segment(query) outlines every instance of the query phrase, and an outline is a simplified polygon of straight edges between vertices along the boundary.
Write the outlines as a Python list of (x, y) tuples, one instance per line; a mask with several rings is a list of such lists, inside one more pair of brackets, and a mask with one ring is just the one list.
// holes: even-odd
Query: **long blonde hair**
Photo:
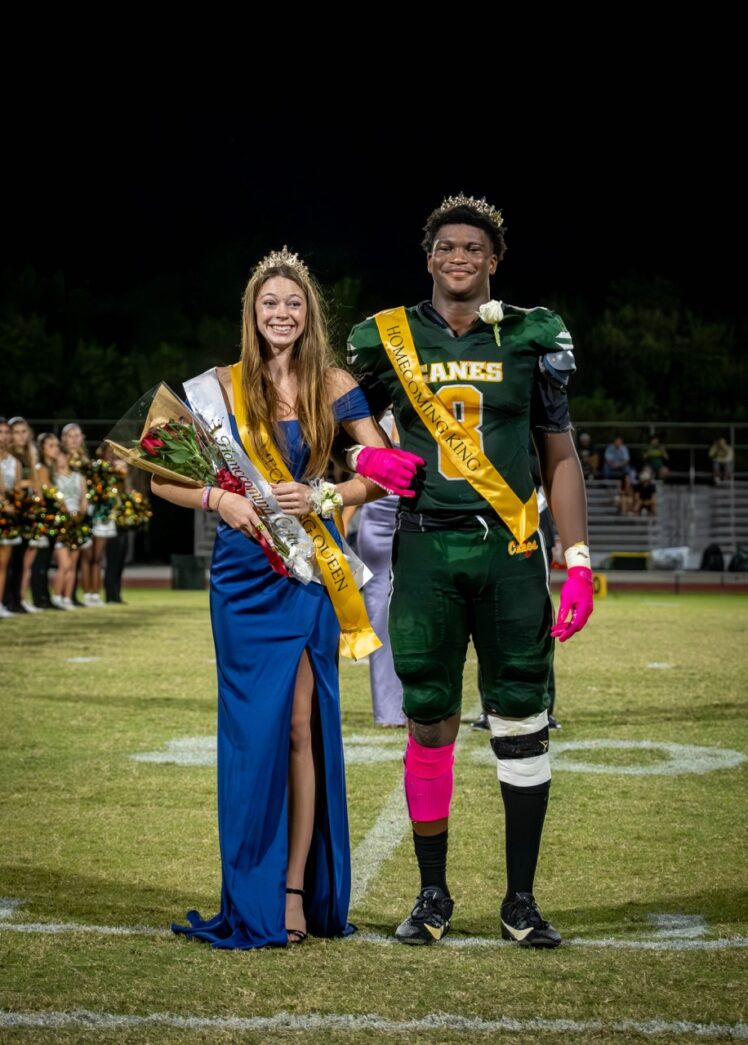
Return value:
[[(12, 455), (21, 463), (23, 471), (27, 473), (23, 478), (33, 479), (38, 456), (34, 442), (34, 434), (33, 430), (26, 420), (20, 416), (10, 418), (9, 424), (11, 428), (12, 437), (9, 449)], [(27, 430), (26, 440), (21, 448), (16, 448), (12, 429), (21, 424), (25, 425)]]
[(244, 292), (242, 323), (242, 386), (249, 434), (254, 451), (261, 457), (262, 447), (258, 436), (260, 421), (272, 432), (281, 452), (285, 452), (285, 441), (275, 420), (279, 404), (278, 395), (267, 368), (267, 347), (257, 327), (255, 304), (263, 286), (269, 279), (279, 276), (294, 282), (304, 294), (307, 304), (307, 316), (304, 330), (292, 347), (292, 364), (297, 376), (298, 388), (296, 411), (303, 437), (310, 450), (309, 461), (304, 473), (304, 479), (324, 475), (330, 455), (335, 429), (333, 414), (329, 400), (326, 372), (333, 363), (321, 293), (316, 284), (306, 271), (286, 264), (281, 264), (254, 271)]
[[(68, 458), (72, 469), (78, 471), (84, 471), (91, 462), (87, 450), (84, 434), (79, 424), (75, 422), (69, 422), (63, 426), (59, 439), (61, 449), (65, 452)], [(76, 429), (81, 432), (82, 439), (80, 447), (76, 450), (70, 449), (68, 445), (70, 433)]]

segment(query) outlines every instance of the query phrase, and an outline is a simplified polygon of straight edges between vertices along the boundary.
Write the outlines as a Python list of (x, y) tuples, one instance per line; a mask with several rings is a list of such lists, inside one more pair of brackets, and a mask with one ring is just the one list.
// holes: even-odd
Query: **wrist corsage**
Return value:
[(334, 484), (324, 480), (318, 479), (310, 483), (311, 491), (310, 500), (311, 510), (322, 518), (331, 518), (337, 509), (341, 508), (343, 504), (343, 498)]

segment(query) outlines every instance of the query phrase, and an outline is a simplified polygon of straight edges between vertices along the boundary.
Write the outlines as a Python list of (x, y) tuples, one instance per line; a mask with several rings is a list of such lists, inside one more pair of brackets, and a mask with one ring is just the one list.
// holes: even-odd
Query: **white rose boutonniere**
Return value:
[(482, 321), (493, 326), (495, 340), (498, 346), (501, 344), (500, 337), (499, 325), (504, 318), (504, 314), (501, 302), (495, 300), (491, 300), (479, 306), (478, 314)]

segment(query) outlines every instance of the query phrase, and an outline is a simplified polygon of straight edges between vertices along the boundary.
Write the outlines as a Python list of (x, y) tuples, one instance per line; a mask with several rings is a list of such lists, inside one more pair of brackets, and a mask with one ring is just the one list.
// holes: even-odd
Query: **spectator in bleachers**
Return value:
[(630, 515), (634, 514), (635, 504), (635, 495), (634, 482), (628, 472), (620, 479), (618, 490), (614, 499), (615, 508), (618, 513), (624, 515)]
[(718, 483), (724, 480), (728, 481), (732, 479), (734, 463), (734, 450), (723, 436), (714, 440), (709, 450), (709, 455), (713, 463), (713, 472), (714, 482)]
[(656, 516), (656, 489), (653, 472), (649, 466), (645, 466), (639, 474), (638, 478), (633, 484), (633, 495), (634, 499), (632, 513), (636, 515), (641, 515), (646, 511), (652, 516)]
[(644, 451), (642, 455), (644, 464), (651, 469), (653, 478), (665, 481), (669, 475), (669, 465), (668, 467), (669, 456), (666, 447), (660, 443), (660, 438), (656, 435), (651, 435), (648, 446)]
[(578, 440), (578, 453), (583, 473), (585, 480), (594, 479), (599, 467), (599, 455), (593, 443), (589, 433), (580, 433)]
[(630, 465), (630, 454), (621, 435), (617, 433), (613, 442), (607, 446), (604, 456), (603, 473), (603, 478), (613, 480), (622, 480), (628, 478)]

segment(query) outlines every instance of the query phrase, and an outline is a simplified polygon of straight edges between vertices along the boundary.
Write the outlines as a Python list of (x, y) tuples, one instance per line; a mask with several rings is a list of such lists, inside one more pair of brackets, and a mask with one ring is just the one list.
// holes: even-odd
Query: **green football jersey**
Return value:
[[(427, 301), (405, 310), (427, 384), (480, 445), (489, 460), (524, 503), (531, 495), (534, 487), (529, 464), (529, 444), (532, 404), (542, 403), (543, 397), (537, 394), (539, 383), (545, 382), (555, 360), (571, 357), (572, 339), (560, 316), (545, 308), (522, 309), (503, 304), (504, 317), (499, 325), (500, 345), (496, 341), (493, 326), (479, 320), (464, 334), (456, 336)], [(392, 405), (402, 448), (427, 460), (415, 484), (416, 496), (401, 503), (412, 511), (444, 510), (478, 512), (491, 509), (440, 450), (427, 428), (413, 409), (382, 344), (374, 318), (369, 318), (352, 329), (349, 342), (349, 367), (378, 406)], [(555, 432), (571, 425), (543, 424), (533, 404), (533, 425)], [(543, 356), (552, 361), (548, 367), (540, 366)], [(566, 409), (565, 390), (560, 389)], [(573, 362), (561, 368), (573, 369)]]

